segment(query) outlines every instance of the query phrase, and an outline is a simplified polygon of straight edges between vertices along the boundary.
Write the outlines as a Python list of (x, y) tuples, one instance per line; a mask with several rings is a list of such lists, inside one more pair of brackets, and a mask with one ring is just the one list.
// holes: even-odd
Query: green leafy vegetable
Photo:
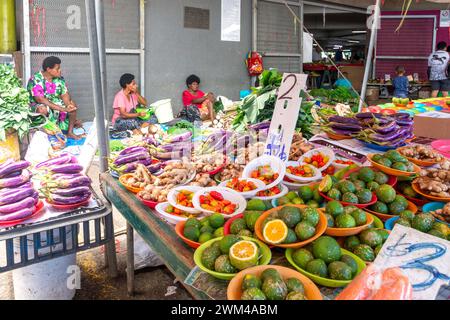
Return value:
[(7, 132), (12, 129), (17, 131), (20, 139), (29, 131), (31, 122), (30, 118), (29, 97), (28, 91), (22, 87), (21, 83), (12, 66), (5, 64), (0, 64), (0, 140), (5, 140)]
[(193, 132), (194, 130), (194, 125), (190, 122), (185, 120), (181, 120), (174, 125), (169, 128), (167, 132), (168, 134), (173, 135), (179, 134), (184, 132), (189, 131)]

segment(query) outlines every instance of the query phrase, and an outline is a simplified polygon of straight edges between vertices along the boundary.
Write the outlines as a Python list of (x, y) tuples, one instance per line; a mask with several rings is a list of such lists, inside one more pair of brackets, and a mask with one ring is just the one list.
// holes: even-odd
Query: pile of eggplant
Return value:
[(154, 162), (147, 148), (142, 146), (133, 146), (125, 149), (120, 152), (115, 159), (111, 160), (109, 166), (112, 170), (117, 172), (120, 175), (135, 172), (139, 164), (143, 165), (152, 173), (158, 172), (161, 168), (161, 162), (153, 163)]
[(405, 145), (405, 141), (413, 137), (413, 118), (407, 113), (398, 113), (390, 115), (385, 115), (377, 113), (364, 112), (356, 114), (356, 117), (363, 128), (356, 137), (357, 139), (381, 146), (388, 146), (393, 148), (397, 148)]
[(170, 136), (161, 142), (163, 143), (156, 142), (154, 138), (150, 138), (145, 141), (149, 146), (150, 155), (156, 159), (161, 161), (178, 160), (182, 159), (184, 157), (190, 158), (193, 149), (192, 136), (192, 131), (188, 131), (177, 135)]
[(83, 204), (91, 198), (91, 179), (82, 173), (83, 167), (78, 164), (76, 157), (75, 156), (65, 153), (59, 156), (40, 163), (34, 168), (41, 173), (41, 187), (40, 191), (49, 204), (62, 205), (68, 205), (72, 206), (78, 204)]
[(39, 194), (35, 190), (31, 181), (31, 173), (28, 169), (30, 163), (26, 161), (16, 161), (9, 159), (0, 165), (0, 222), (7, 222), (20, 219), (25, 219), (33, 214), (39, 201)]
[(382, 146), (389, 146), (393, 148), (399, 147), (405, 144), (405, 141), (413, 136), (413, 118), (407, 113), (398, 113), (390, 115), (386, 115), (378, 113), (364, 112), (355, 114), (353, 117), (346, 117), (334, 115), (330, 116), (327, 124), (320, 127), (325, 131), (356, 138), (356, 139)]

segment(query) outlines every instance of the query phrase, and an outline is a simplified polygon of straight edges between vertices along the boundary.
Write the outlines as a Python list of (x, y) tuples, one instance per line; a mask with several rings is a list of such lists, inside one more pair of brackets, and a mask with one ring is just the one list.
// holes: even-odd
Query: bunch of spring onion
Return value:
[(39, 171), (41, 175), (41, 187), (40, 191), (46, 199), (48, 203), (59, 205), (72, 205), (88, 201), (91, 197), (91, 179), (82, 173), (83, 167), (79, 165), (76, 158), (72, 155), (66, 153), (54, 158), (50, 159), (36, 165), (35, 169)]
[(28, 168), (31, 164), (27, 161), (16, 161), (9, 159), (0, 165), (0, 222), (5, 222), (19, 219), (23, 219), (33, 214), (39, 201), (39, 194), (33, 187), (33, 185), (30, 179), (32, 175)]

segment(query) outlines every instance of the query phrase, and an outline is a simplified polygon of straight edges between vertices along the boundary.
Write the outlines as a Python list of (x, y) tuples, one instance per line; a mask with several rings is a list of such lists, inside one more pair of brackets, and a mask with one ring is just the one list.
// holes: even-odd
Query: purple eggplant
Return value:
[(50, 193), (56, 195), (64, 196), (66, 197), (71, 196), (75, 196), (90, 193), (90, 188), (87, 186), (80, 186), (78, 187), (71, 188), (65, 189), (50, 189)]
[(6, 214), (13, 213), (13, 212), (27, 208), (33, 207), (35, 203), (35, 199), (32, 197), (28, 197), (26, 198), (25, 198), (20, 201), (5, 205), (1, 206), (0, 207), (0, 214)]
[(396, 122), (398, 125), (403, 126), (409, 126), (413, 125), (414, 121), (411, 119), (397, 119)]
[(154, 173), (159, 171), (161, 169), (162, 165), (161, 161), (156, 163), (152, 164), (148, 166), (147, 165), (147, 169), (148, 169), (150, 173)]
[(35, 190), (31, 188), (27, 188), (29, 189), (17, 189), (16, 192), (10, 192), (5, 194), (1, 194), (0, 197), (0, 204), (1, 206), (13, 203), (15, 203), (29, 197), (33, 196), (35, 192)]
[(152, 163), (152, 159), (151, 158), (147, 158), (147, 159), (135, 161), (135, 162), (128, 163), (118, 167), (114, 166), (115, 165), (111, 166), (113, 170), (117, 171), (119, 173), (127, 173), (134, 172), (139, 164), (144, 164), (142, 165), (147, 166), (151, 164)]
[(1, 163), (0, 166), (0, 170), (4, 170), (2, 169), (8, 166), (13, 163), (14, 163), (14, 160), (10, 158), (6, 160), (4, 161), (6, 162)]
[(396, 122), (397, 121), (392, 121), (387, 124), (382, 126), (378, 125), (375, 125), (371, 128), (378, 133), (382, 134), (386, 134), (395, 130), (399, 130), (400, 129)]
[(359, 119), (364, 119), (376, 117), (377, 118), (382, 118), (383, 116), (381, 114), (369, 112), (362, 112), (355, 115), (355, 117)]
[(354, 124), (359, 125), (359, 123), (358, 119), (348, 117), (336, 116), (336, 115), (328, 118), (329, 123), (330, 122), (334, 122), (346, 124)]
[(75, 173), (71, 174), (67, 173), (59, 173), (51, 175), (51, 179), (53, 180), (62, 179), (70, 179), (84, 176), (83, 174), (79, 173)]
[(80, 173), (83, 169), (82, 165), (70, 163), (69, 164), (55, 165), (50, 167), (51, 172), (56, 173), (70, 174), (73, 173)]
[(369, 139), (375, 142), (387, 142), (392, 141), (396, 139), (402, 135), (404, 133), (400, 130), (396, 130), (398, 131), (394, 131), (387, 134), (383, 134), (373, 133), (369, 134)]
[(127, 155), (130, 154), (144, 151), (148, 151), (147, 150), (145, 147), (139, 146), (131, 146), (133, 147), (129, 147), (123, 150), (119, 153), (119, 156)]
[(143, 139), (143, 141), (149, 145), (158, 146), (161, 144), (152, 136), (150, 136)]
[(86, 201), (91, 197), (91, 193), (90, 192), (86, 193), (85, 193), (74, 196), (63, 196), (56, 194), (51, 193), (48, 195), (47, 200), (53, 204), (63, 205), (67, 205), (74, 204)]
[(347, 130), (337, 129), (333, 129), (332, 132), (338, 135), (341, 135), (350, 136), (355, 134), (355, 131)]
[(22, 219), (26, 218), (32, 215), (35, 209), (35, 207), (31, 207), (33, 208), (25, 208), (14, 212), (9, 214), (1, 215), (0, 216), (0, 221), (2, 222), (6, 222), (15, 220)]
[(354, 131), (358, 131), (362, 130), (362, 127), (358, 124), (346, 123), (346, 124), (335, 122), (331, 122), (329, 125), (334, 129), (345, 130)]
[(78, 177), (70, 179), (60, 179), (51, 181), (43, 182), (43, 185), (48, 188), (71, 188), (81, 186), (90, 186), (91, 182), (90, 178), (86, 176), (80, 176), (82, 177)]
[(21, 172), (24, 169), (28, 168), (30, 165), (31, 164), (27, 161), (17, 161), (19, 162), (14, 162), (4, 167), (0, 170), (0, 178), (3, 178), (8, 175), (17, 171)]
[(17, 187), (29, 181), (31, 177), (31, 173), (27, 170), (23, 170), (22, 174), (19, 176), (11, 178), (0, 179), (0, 188), (6, 188)]
[(28, 182), (23, 184), (18, 187), (8, 188), (4, 188), (0, 189), (0, 197), (1, 197), (8, 194), (17, 192), (18, 190), (31, 189), (33, 188), (33, 184), (32, 182)]
[(191, 131), (187, 131), (187, 132), (174, 136), (168, 138), (170, 139), (166, 140), (167, 143), (173, 143), (187, 141), (191, 140), (192, 136), (192, 132)]
[(270, 128), (271, 121), (265, 121), (263, 122), (247, 126), (251, 130), (258, 131), (264, 129)]
[(149, 154), (147, 150), (145, 151), (143, 151), (129, 154), (122, 156), (119, 157), (114, 160), (114, 165), (123, 165), (127, 163), (134, 162), (138, 160), (141, 160), (149, 158)]
[(164, 152), (168, 152), (170, 151), (187, 149), (191, 150), (193, 148), (193, 144), (189, 141), (185, 141), (183, 142), (167, 144), (159, 146), (160, 151)]
[(22, 170), (18, 171), (16, 171), (2, 177), (0, 178), (11, 178), (19, 176), (22, 174)]
[[(188, 152), (183, 152), (187, 150), (173, 150), (175, 151), (167, 152), (162, 152), (154, 151), (152, 154), (154, 158), (161, 160), (165, 160), (180, 159), (184, 156), (186, 156)], [(189, 153), (190, 155), (190, 150)]]
[(45, 167), (47, 167), (55, 165), (60, 165), (70, 163), (73, 161), (73, 155), (66, 153), (63, 154), (55, 158), (50, 159), (40, 163), (34, 167), (37, 169)]

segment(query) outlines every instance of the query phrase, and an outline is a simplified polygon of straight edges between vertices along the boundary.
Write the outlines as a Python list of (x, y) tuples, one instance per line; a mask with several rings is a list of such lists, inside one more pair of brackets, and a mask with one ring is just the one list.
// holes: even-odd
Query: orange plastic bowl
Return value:
[(374, 219), (372, 215), (368, 214), (367, 215), (367, 220), (366, 224), (352, 228), (332, 228), (328, 227), (325, 232), (326, 235), (338, 237), (343, 237), (355, 235), (366, 229), (373, 223)]
[(450, 202), (450, 197), (439, 197), (427, 194), (422, 191), (419, 187), (418, 183), (414, 180), (411, 184), (412, 187), (415, 192), (428, 199), (440, 202)]
[[(396, 216), (397, 215), (384, 214), (373, 211), (366, 208), (365, 211), (366, 211), (378, 217), (379, 218), (383, 221), (385, 221), (391, 218)], [(413, 212), (415, 214), (417, 213), (418, 209), (416, 205), (410, 201), (408, 201), (408, 205), (407, 210), (409, 210)]]
[(379, 164), (372, 160), (373, 155), (375, 154), (369, 154), (368, 156), (367, 154), (367, 159), (371, 162), (372, 166), (376, 168), (389, 175), (398, 176), (403, 176), (407, 177), (412, 176), (419, 173), (422, 169), (420, 167), (413, 163), (414, 169), (414, 171), (412, 172), (403, 171), (390, 168)]
[(186, 221), (181, 221), (176, 224), (175, 229), (176, 233), (186, 244), (192, 248), (196, 249), (197, 248), (201, 245), (201, 243), (193, 241), (185, 237), (184, 236), (183, 234), (184, 228)]
[(132, 177), (133, 175), (132, 173), (128, 173), (128, 174), (121, 175), (119, 178), (119, 182), (128, 190), (133, 193), (138, 193), (138, 192), (143, 190), (143, 188), (139, 188), (133, 187), (127, 184), (126, 181), (128, 179)]
[(427, 167), (432, 166), (439, 163), (438, 161), (429, 161), (421, 160), (404, 156), (402, 152), (402, 149), (403, 151), (405, 147), (401, 147), (396, 150), (411, 162), (419, 166), (423, 167)]
[[(304, 246), (320, 237), (327, 229), (327, 221), (326, 217), (321, 209), (317, 209), (319, 213), (319, 221), (316, 227), (316, 232), (314, 236), (304, 241), (288, 244), (269, 244), (276, 247), (287, 248), (299, 248)], [(261, 241), (266, 243), (263, 234), (262, 225), (265, 220), (271, 213), (279, 210), (285, 206), (278, 206), (267, 211), (262, 214), (257, 220), (255, 224), (255, 231), (256, 235)], [(286, 206), (291, 206), (299, 208), (305, 208), (309, 206), (305, 205), (297, 205), (289, 204)]]
[(295, 278), (299, 280), (303, 285), (305, 290), (305, 295), (308, 300), (323, 300), (322, 296), (319, 289), (310, 279), (303, 275), (301, 273), (290, 268), (274, 265), (266, 265), (262, 266), (257, 266), (240, 271), (229, 283), (227, 289), (227, 300), (240, 300), (242, 293), (242, 283), (245, 276), (249, 274), (254, 275), (259, 277), (262, 273), (264, 271), (269, 268), (276, 269), (284, 280), (291, 278)]

